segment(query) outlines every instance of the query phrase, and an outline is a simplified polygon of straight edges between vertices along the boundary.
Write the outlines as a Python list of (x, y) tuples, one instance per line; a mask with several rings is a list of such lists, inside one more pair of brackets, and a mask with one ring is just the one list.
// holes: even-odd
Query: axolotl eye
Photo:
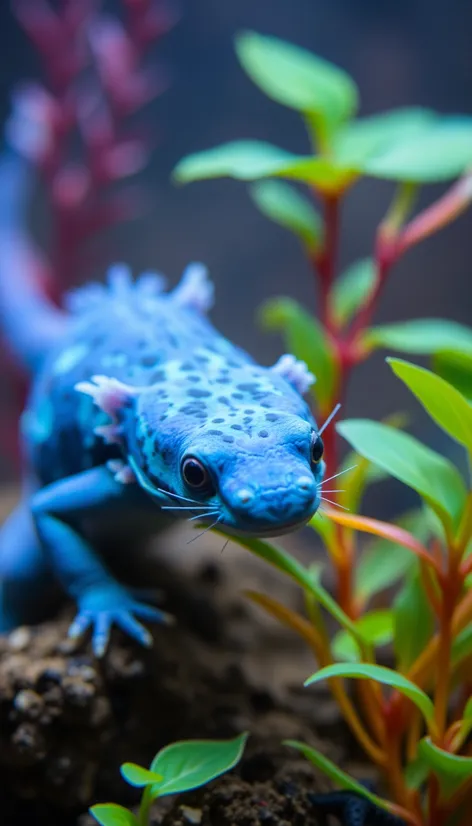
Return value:
[(203, 493), (209, 493), (213, 492), (213, 483), (210, 474), (201, 461), (192, 456), (188, 456), (183, 459), (181, 466), (182, 477), (187, 486), (193, 490)]
[(317, 433), (313, 433), (311, 447), (311, 461), (314, 466), (320, 463), (322, 459), (324, 451), (324, 447), (323, 442), (321, 438)]

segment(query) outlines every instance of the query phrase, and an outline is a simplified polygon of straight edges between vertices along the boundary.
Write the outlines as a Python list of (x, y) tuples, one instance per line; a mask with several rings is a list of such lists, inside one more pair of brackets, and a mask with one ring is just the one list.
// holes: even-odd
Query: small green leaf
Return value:
[[(364, 614), (360, 619), (356, 621), (356, 627), (366, 641), (375, 648), (389, 644), (393, 638), (393, 621), (392, 612), (388, 610), (376, 611)], [(332, 653), (336, 659), (345, 662), (356, 662), (361, 660), (361, 653), (358, 645), (350, 633), (343, 630), (334, 635), (332, 646)]]
[(198, 180), (225, 177), (231, 177), (239, 180), (252, 181), (268, 177), (279, 177), (302, 181), (326, 193), (340, 193), (358, 178), (358, 170), (337, 164), (333, 159), (319, 156), (302, 156), (291, 153), (265, 142), (253, 140), (240, 140), (228, 143), (184, 157), (173, 170), (173, 178), (178, 183), (187, 183)]
[(298, 156), (265, 142), (252, 140), (241, 140), (231, 142), (187, 156), (180, 161), (174, 170), (173, 176), (178, 183), (186, 183), (197, 180), (215, 178), (227, 176), (243, 180), (254, 180), (267, 176), (271, 176), (294, 161), (299, 160)]
[(452, 795), (459, 787), (462, 783), (472, 781), (472, 757), (467, 757), (461, 756), (447, 752), (432, 743), (429, 737), (420, 740), (418, 751), (420, 756), (432, 771), (436, 774), (439, 779), (443, 794), (446, 798)]
[(435, 353), (433, 360), (433, 368), (435, 372), (452, 385), (471, 403), (472, 401), (472, 352), (457, 352), (445, 350)]
[(440, 117), (425, 129), (421, 129), (417, 134), (407, 134), (403, 140), (401, 135), (385, 149), (367, 160), (364, 167), (365, 172), (377, 177), (395, 180), (422, 183), (431, 183), (449, 180), (461, 176), (472, 164), (472, 117)]
[(393, 687), (412, 701), (421, 712), (428, 723), (434, 719), (434, 707), (429, 697), (413, 683), (400, 674), (386, 667), (362, 663), (351, 664), (347, 663), (338, 663), (321, 669), (305, 681), (304, 685), (309, 686), (326, 679), (337, 677), (342, 677), (360, 679), (370, 679), (376, 682)]
[(134, 814), (127, 809), (119, 805), (110, 803), (111, 804), (99, 804), (92, 806), (89, 810), (92, 815), (98, 822), (102, 826), (139, 826), (138, 820)]
[(347, 324), (367, 299), (375, 286), (376, 278), (376, 271), (373, 259), (367, 258), (358, 261), (349, 267), (339, 278), (335, 283), (329, 298), (330, 309), (334, 320), (340, 327)]
[(323, 230), (321, 218), (309, 200), (290, 185), (280, 181), (268, 180), (252, 185), (249, 190), (251, 197), (261, 212), (267, 217), (297, 235), (306, 246), (310, 252), (317, 252), (322, 245), (323, 237)]
[(406, 672), (410, 666), (424, 649), (431, 638), (434, 630), (434, 613), (422, 585), (417, 563), (415, 564), (394, 602), (393, 614), (394, 618), (394, 646), (398, 670)]
[(334, 153), (337, 160), (344, 164), (352, 164), (363, 166), (368, 159), (381, 151), (395, 147), (399, 140), (403, 142), (408, 138), (422, 134), (437, 120), (437, 115), (431, 110), (418, 107), (398, 109), (359, 119), (349, 123), (336, 134), (334, 145)]
[(337, 766), (325, 756), (318, 751), (302, 742), (294, 740), (286, 740), (283, 744), (295, 749), (301, 753), (317, 768), (329, 777), (331, 780), (342, 788), (353, 792), (362, 796), (378, 807), (388, 809), (388, 802), (372, 793), (361, 784)]
[(353, 80), (342, 70), (304, 49), (280, 39), (251, 32), (245, 32), (236, 37), (236, 51), (241, 64), (251, 79), (264, 93), (277, 102), (301, 112), (317, 114), (328, 123), (337, 124), (349, 118), (357, 108), (358, 92)]
[(125, 780), (131, 785), (138, 787), (142, 787), (162, 783), (163, 777), (155, 773), (136, 764), (127, 762), (121, 766), (121, 773)]
[(325, 409), (330, 404), (338, 370), (332, 348), (319, 322), (305, 311), (297, 302), (291, 299), (282, 297), (272, 299), (262, 306), (261, 319), (265, 329), (282, 332), (287, 350), (306, 363), (309, 369), (317, 378), (316, 397), (321, 408)]
[(432, 418), (442, 429), (472, 453), (472, 408), (461, 394), (446, 381), (428, 370), (400, 359), (387, 358), (388, 362), (397, 376), (403, 381), (419, 400)]
[(240, 761), (249, 734), (243, 733), (234, 739), (217, 741), (207, 740), (192, 740), (176, 742), (162, 749), (153, 760), (150, 768), (150, 772), (162, 776), (162, 780), (154, 796), (161, 796), (180, 793), (197, 788), (205, 784), (234, 767)]
[[(415, 563), (415, 558), (411, 551), (394, 542), (382, 539), (377, 539), (370, 543), (360, 558), (355, 570), (355, 589), (356, 597), (362, 602), (366, 602), (376, 594), (396, 584), (412, 567)], [(403, 528), (411, 533), (422, 542), (425, 542), (429, 534), (424, 509), (417, 509), (406, 514), (396, 521), (399, 527)]]
[(368, 331), (363, 338), (363, 344), (369, 348), (383, 347), (412, 354), (425, 355), (431, 355), (441, 351), (466, 352), (472, 355), (472, 329), (455, 322), (442, 319), (419, 319), (394, 324), (375, 327)]
[(360, 419), (358, 420), (347, 420), (337, 425), (337, 430), (351, 445), (355, 450), (419, 493), (438, 515), (444, 524), (453, 529), (458, 527), (466, 500), (466, 491), (464, 483), (456, 468), (446, 459), (422, 444), (410, 435), (381, 423)]

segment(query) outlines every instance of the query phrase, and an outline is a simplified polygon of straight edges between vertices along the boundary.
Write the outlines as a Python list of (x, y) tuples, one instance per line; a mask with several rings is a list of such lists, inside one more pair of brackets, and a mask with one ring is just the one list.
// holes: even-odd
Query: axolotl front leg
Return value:
[(146, 647), (152, 644), (152, 637), (137, 618), (162, 623), (171, 619), (165, 613), (137, 601), (114, 579), (89, 543), (80, 533), (80, 525), (84, 519), (112, 519), (117, 510), (156, 507), (156, 503), (151, 503), (137, 485), (128, 485), (118, 482), (107, 467), (98, 467), (53, 483), (34, 494), (31, 501), (31, 508), (37, 532), (51, 567), (67, 593), (77, 602), (78, 611), (68, 634), (76, 638), (92, 626), (92, 642), (94, 653), (100, 657), (106, 649), (112, 625), (116, 625)]

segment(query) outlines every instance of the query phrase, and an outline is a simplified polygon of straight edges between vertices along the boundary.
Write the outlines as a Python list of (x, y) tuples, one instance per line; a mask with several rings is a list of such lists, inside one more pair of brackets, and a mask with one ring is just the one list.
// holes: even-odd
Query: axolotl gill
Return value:
[(205, 317), (212, 304), (213, 287), (202, 264), (190, 264), (177, 287), (166, 293), (161, 275), (145, 274), (134, 281), (126, 265), (112, 266), (106, 284), (89, 284), (69, 294), (65, 309), (59, 309), (46, 298), (31, 275), (31, 257), (23, 225), (23, 199), (29, 173), (23, 160), (11, 154), (0, 159), (0, 179), (11, 196), (0, 217), (0, 325), (14, 353), (31, 372), (31, 391), (21, 421), (24, 496), (0, 532), (0, 630), (6, 631), (30, 619), (35, 606), (55, 579), (79, 607), (69, 633), (75, 638), (91, 628), (94, 653), (103, 655), (114, 623), (145, 646), (151, 643), (150, 634), (139, 620), (166, 621), (165, 613), (138, 600), (113, 577), (100, 553), (98, 537), (130, 526), (140, 534), (155, 534), (179, 516), (216, 525), (225, 532), (262, 537), (283, 534), (305, 524), (319, 508), (324, 469), (322, 436), (303, 396), (314, 379), (304, 364), (285, 354), (271, 367), (262, 366), (219, 334)]

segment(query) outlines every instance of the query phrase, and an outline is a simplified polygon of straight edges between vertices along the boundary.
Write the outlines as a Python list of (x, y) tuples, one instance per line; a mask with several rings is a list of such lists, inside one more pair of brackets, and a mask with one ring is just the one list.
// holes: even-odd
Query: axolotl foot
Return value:
[(152, 646), (152, 636), (138, 619), (163, 624), (170, 624), (174, 621), (171, 616), (155, 607), (144, 604), (135, 599), (125, 588), (115, 585), (89, 587), (85, 594), (78, 599), (78, 612), (69, 629), (69, 637), (76, 639), (91, 627), (92, 633), (92, 646), (95, 656), (102, 657), (107, 649), (112, 627), (116, 626), (143, 646), (148, 647)]

